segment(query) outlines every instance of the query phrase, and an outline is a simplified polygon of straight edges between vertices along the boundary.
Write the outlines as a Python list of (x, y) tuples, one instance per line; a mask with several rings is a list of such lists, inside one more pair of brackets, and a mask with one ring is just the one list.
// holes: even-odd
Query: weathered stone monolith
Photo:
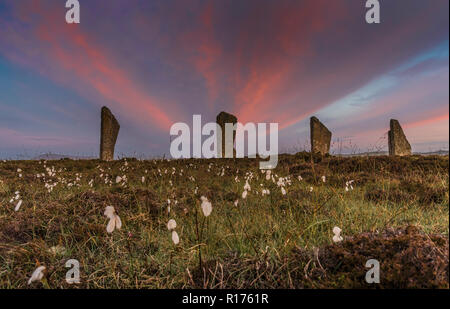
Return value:
[(114, 160), (114, 152), (115, 146), (120, 128), (120, 126), (118, 122), (114, 116), (111, 112), (107, 107), (102, 107), (101, 112), (101, 130), (100, 153), (100, 159), (106, 161), (110, 161)]
[(222, 136), (221, 140), (222, 150), (221, 155), (219, 151), (219, 156), (220, 154), (222, 158), (225, 158), (225, 154), (226, 146), (231, 147), (233, 150), (233, 158), (235, 155), (234, 144), (236, 136), (236, 130), (233, 131), (233, 138), (228, 140), (226, 140), (225, 135), (225, 124), (228, 123), (235, 125), (237, 122), (237, 117), (231, 114), (224, 112), (222, 112), (217, 115), (216, 122), (220, 127), (222, 132)]
[(390, 130), (388, 133), (389, 155), (394, 156), (404, 156), (412, 154), (411, 147), (406, 137), (398, 120), (392, 119), (390, 121)]
[(329, 154), (330, 148), (332, 133), (320, 122), (318, 118), (314, 117), (310, 117), (310, 124), (311, 146), (311, 153)]

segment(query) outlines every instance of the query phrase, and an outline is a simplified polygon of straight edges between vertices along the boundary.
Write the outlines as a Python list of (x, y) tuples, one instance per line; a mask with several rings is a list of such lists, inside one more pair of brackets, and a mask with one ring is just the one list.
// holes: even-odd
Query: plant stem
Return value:
[(200, 237), (199, 229), (198, 216), (198, 212), (196, 209), (195, 214), (196, 229), (197, 237), (197, 242), (199, 254), (199, 268), (201, 271), (202, 267), (202, 258), (201, 254)]

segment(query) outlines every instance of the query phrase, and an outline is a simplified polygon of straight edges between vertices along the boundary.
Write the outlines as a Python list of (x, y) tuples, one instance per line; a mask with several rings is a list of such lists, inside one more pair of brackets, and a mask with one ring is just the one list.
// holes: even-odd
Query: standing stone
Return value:
[(111, 112), (107, 107), (102, 107), (101, 112), (101, 130), (100, 153), (100, 159), (104, 161), (110, 161), (114, 160), (114, 150), (120, 127), (119, 123)]
[(388, 133), (389, 155), (394, 156), (404, 156), (412, 154), (411, 147), (400, 125), (398, 120), (392, 119), (390, 121), (390, 130)]
[(225, 159), (225, 152), (226, 146), (227, 144), (232, 147), (233, 151), (233, 158), (235, 155), (234, 145), (236, 134), (236, 130), (233, 131), (233, 138), (227, 141), (225, 139), (225, 125), (226, 123), (230, 123), (234, 125), (237, 123), (237, 117), (231, 114), (229, 114), (225, 112), (222, 112), (217, 115), (216, 122), (220, 127), (222, 131), (222, 152), (221, 157)]
[(329, 154), (330, 148), (332, 133), (320, 122), (318, 118), (314, 117), (310, 117), (310, 122), (311, 146), (311, 151), (312, 153)]

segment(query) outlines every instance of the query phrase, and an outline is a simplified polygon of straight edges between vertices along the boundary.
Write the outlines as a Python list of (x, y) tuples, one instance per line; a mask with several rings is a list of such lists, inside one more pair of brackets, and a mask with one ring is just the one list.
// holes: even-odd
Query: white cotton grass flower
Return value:
[(313, 192), (313, 188), (312, 185), (309, 189), (310, 192)]
[(143, 183), (145, 183), (145, 178), (146, 177), (142, 176), (141, 181)]
[(14, 211), (15, 209), (15, 212), (19, 211), (20, 208), (23, 202), (22, 200), (19, 200), (17, 204), (16, 205)]
[(108, 206), (105, 208), (104, 215), (109, 218), (113, 218), (115, 214), (115, 210), (113, 206)]
[(332, 239), (333, 239), (333, 242), (337, 243), (342, 241), (343, 239), (343, 237), (339, 234), (343, 231), (338, 227), (336, 225), (333, 229), (333, 231), (334, 235)]
[(302, 176), (298, 175), (300, 176), (297, 177), (299, 181), (302, 181), (303, 180)]
[(234, 202), (234, 206), (237, 207), (239, 203), (239, 200), (237, 200)]
[(282, 195), (286, 195), (286, 191), (284, 187), (281, 187), (281, 191)]
[[(20, 193), (21, 192), (17, 191), (13, 194), (15, 194), (15, 197), (11, 198), (9, 202), (12, 204), (13, 203), (21, 198)], [(18, 207), (16, 206), (17, 208), (20, 207), (20, 204)]]
[(207, 217), (211, 214), (212, 210), (212, 205), (206, 197), (202, 196), (201, 198), (202, 202), (201, 206), (204, 216)]
[(269, 189), (262, 189), (262, 196), (269, 195), (270, 195), (270, 193)]
[(169, 231), (171, 231), (175, 229), (176, 229), (177, 225), (176, 221), (174, 219), (170, 219), (167, 225)]
[(122, 226), (122, 222), (120, 218), (115, 212), (115, 211), (114, 207), (110, 206), (107, 206), (105, 210), (104, 215), (110, 219), (110, 221), (108, 222), (106, 230), (107, 230), (107, 233), (111, 233), (116, 229), (120, 230)]
[(246, 199), (248, 192), (249, 191), (244, 190), (242, 194), (242, 198), (245, 199)]
[(251, 188), (248, 182), (248, 180), (247, 180), (244, 186), (244, 190), (247, 191), (251, 191)]
[(325, 184), (326, 180), (326, 176), (322, 176), (321, 178), (323, 183), (324, 182)]
[(36, 269), (35, 269), (30, 278), (28, 281), (28, 285), (29, 285), (36, 281), (40, 281), (43, 279), (44, 275), (43, 271), (47, 268), (44, 266), (40, 266)]
[(267, 170), (266, 175), (266, 180), (270, 180), (271, 178), (271, 170)]
[(282, 187), (286, 185), (286, 180), (282, 177), (281, 176), (278, 180), (277, 185), (278, 187)]
[(354, 188), (352, 184), (354, 183), (354, 180), (349, 180), (351, 181), (347, 181), (346, 184), (345, 191), (348, 192), (349, 190), (353, 190)]
[(122, 177), (121, 176), (117, 176), (116, 179), (116, 184), (120, 183), (122, 181)]
[(176, 231), (172, 231), (172, 240), (175, 245), (178, 245), (180, 241), (178, 233)]

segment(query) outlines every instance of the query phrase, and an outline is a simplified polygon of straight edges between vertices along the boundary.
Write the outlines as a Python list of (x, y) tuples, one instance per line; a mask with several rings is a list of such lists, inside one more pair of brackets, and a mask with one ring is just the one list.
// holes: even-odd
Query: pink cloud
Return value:
[[(36, 2), (32, 2), (30, 7), (29, 2), (18, 5), (18, 16), (23, 21), (29, 21), (27, 17), (20, 15), (25, 11), (34, 10), (39, 18), (27, 26), (28, 30), (27, 36), (37, 38), (31, 42), (25, 39), (23, 33), (19, 33), (11, 27), (4, 32), (12, 46), (9, 50), (4, 50), (5, 55), (10, 59), (22, 65), (33, 67), (43, 74), (57, 81), (74, 88), (84, 96), (91, 90), (104, 100), (120, 111), (145, 125), (153, 122), (159, 129), (167, 130), (173, 123), (172, 117), (177, 111), (163, 111), (164, 103), (143, 91), (137, 82), (114, 61), (108, 57), (107, 51), (98, 46), (76, 25), (70, 25), (58, 22), (63, 11), (39, 6)], [(85, 91), (87, 87), (89, 91)]]

